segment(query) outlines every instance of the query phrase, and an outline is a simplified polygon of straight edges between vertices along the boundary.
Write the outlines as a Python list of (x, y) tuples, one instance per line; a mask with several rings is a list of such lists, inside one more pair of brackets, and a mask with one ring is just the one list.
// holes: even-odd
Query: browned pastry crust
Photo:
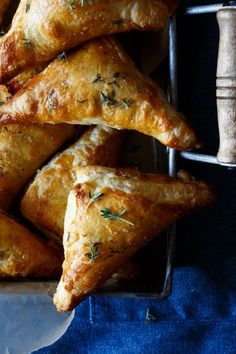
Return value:
[[(7, 126), (3, 125), (0, 126), (0, 208), (6, 210), (8, 209), (13, 199), (27, 181), (37, 170), (54, 152), (58, 150), (61, 145), (75, 134), (75, 128), (71, 125), (56, 125), (54, 126), (45, 124), (43, 125), (22, 125), (12, 124)], [(0, 86), (0, 103), (6, 102), (11, 96), (5, 86)]]
[(132, 129), (154, 137), (166, 145), (180, 150), (184, 150), (199, 146), (195, 133), (189, 126), (182, 115), (174, 110), (167, 101), (163, 93), (152, 80), (141, 74), (135, 67), (133, 63), (115, 39), (111, 37), (104, 37), (87, 43), (75, 53), (71, 55), (65, 60), (56, 60), (51, 64), (40, 74), (35, 77), (6, 104), (0, 107), (0, 122), (5, 123), (28, 123), (32, 122), (43, 123), (99, 124), (119, 129)]
[(27, 84), (30, 79), (31, 79), (37, 74), (41, 72), (45, 69), (46, 65), (47, 64), (35, 67), (31, 67), (25, 70), (21, 73), (17, 75), (17, 76), (13, 78), (8, 82), (7, 82), (5, 86), (6, 86), (8, 90), (12, 95), (14, 94)]
[(51, 237), (56, 238), (61, 244), (64, 230), (64, 220), (68, 196), (75, 182), (74, 169), (79, 166), (93, 165), (114, 166), (116, 162), (121, 142), (121, 132), (107, 127), (98, 126), (89, 129), (77, 142), (58, 155), (38, 172), (37, 176), (29, 187), (24, 196), (21, 203), (21, 210), (24, 216), (45, 233)]
[(0, 26), (2, 25), (3, 17), (4, 14), (6, 10), (9, 5), (11, 0), (1, 0), (0, 3)]
[[(99, 287), (128, 259), (155, 236), (159, 234), (178, 218), (215, 202), (215, 194), (213, 188), (202, 182), (177, 180), (173, 178), (156, 174), (142, 174), (135, 170), (116, 169), (101, 167), (88, 167), (77, 169), (77, 180), (78, 184), (69, 194), (65, 223), (64, 239), (65, 259), (63, 266), (63, 273), (54, 298), (58, 311), (68, 311), (75, 307), (86, 295)], [(88, 196), (89, 192), (94, 194), (103, 193), (103, 197), (91, 204)], [(108, 211), (113, 214), (119, 215), (122, 211), (121, 219), (110, 220), (101, 215), (109, 215)]]
[(73, 1), (53, 0), (21, 0), (20, 4), (13, 20), (11, 28), (8, 33), (4, 36), (0, 50), (0, 81), (3, 82), (16, 75), (19, 71), (27, 67), (53, 58), (62, 51), (75, 46), (87, 40), (107, 34), (132, 30), (158, 30), (164, 27), (167, 23), (169, 17), (174, 10), (177, 2), (176, 0), (105, 0), (94, 0), (90, 3), (86, 2), (82, 6), (78, 0)]
[(34, 235), (23, 226), (21, 225), (8, 215), (1, 211), (0, 212), (0, 278), (25, 277), (27, 276), (53, 279), (59, 276), (61, 269), (62, 255), (60, 251)]

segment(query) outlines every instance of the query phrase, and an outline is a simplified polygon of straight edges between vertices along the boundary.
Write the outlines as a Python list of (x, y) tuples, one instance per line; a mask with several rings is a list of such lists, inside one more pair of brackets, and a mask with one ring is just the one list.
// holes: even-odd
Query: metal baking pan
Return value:
[[(135, 259), (141, 270), (141, 275), (137, 280), (131, 281), (121, 281), (109, 280), (95, 295), (131, 297), (144, 297), (161, 299), (167, 297), (171, 291), (173, 272), (173, 265), (175, 246), (175, 226), (169, 228), (167, 232), (158, 237), (149, 244), (136, 255)], [(138, 133), (132, 132), (127, 133), (127, 143), (122, 154), (122, 165), (135, 166), (146, 172), (158, 172), (168, 174), (172, 176), (176, 176), (176, 155), (175, 151), (171, 149), (167, 149), (156, 140)], [(164, 78), (165, 83), (169, 80), (168, 91), (168, 95), (172, 104), (176, 105), (176, 99), (177, 95), (176, 88), (176, 52), (175, 17), (170, 21), (168, 34), (169, 36), (169, 55), (164, 63), (167, 73)], [(52, 295), (58, 282), (48, 282), (32, 281), (28, 279), (17, 282), (0, 283), (0, 290), (11, 293), (12, 289), (18, 293), (27, 294), (27, 288), (32, 290), (34, 287), (36, 292), (41, 283), (45, 287), (48, 283), (48, 292)], [(138, 41), (141, 35), (148, 39), (149, 34), (137, 34)], [(128, 42), (128, 47), (130, 42), (129, 34), (124, 36)], [(152, 39), (159, 37), (156, 34)], [(150, 33), (150, 38), (154, 35)], [(131, 43), (132, 39), (133, 34), (131, 34)]]

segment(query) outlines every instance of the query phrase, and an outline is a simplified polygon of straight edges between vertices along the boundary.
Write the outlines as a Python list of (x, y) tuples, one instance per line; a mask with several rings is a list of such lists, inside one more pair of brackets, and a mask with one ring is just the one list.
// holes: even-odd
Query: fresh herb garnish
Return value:
[(101, 90), (100, 95), (100, 102), (101, 104), (105, 104), (106, 106), (110, 108), (117, 104), (117, 103), (114, 99), (109, 96), (109, 94), (105, 95)]
[(84, 255), (88, 257), (90, 261), (94, 260), (100, 253), (101, 255), (101, 251), (99, 250), (99, 246), (103, 243), (95, 242), (97, 243), (92, 243), (90, 240), (91, 245), (90, 246), (90, 252)]
[(55, 91), (53, 88), (48, 95), (47, 99), (47, 103), (49, 107), (49, 113), (51, 114), (52, 112), (55, 108), (55, 98), (53, 96), (55, 92)]
[(101, 210), (100, 209), (100, 213), (102, 217), (108, 220), (120, 220), (124, 222), (133, 226), (134, 226), (134, 224), (128, 221), (121, 217), (128, 211), (126, 210), (124, 210), (119, 213), (120, 214), (114, 213), (113, 214), (109, 208), (105, 208)]
[(73, 12), (75, 3), (75, 0), (63, 0), (65, 5), (69, 8), (70, 12)]
[(80, 0), (79, 2), (81, 6), (82, 6), (87, 3), (88, 4), (92, 4), (93, 2), (93, 0)]
[(99, 73), (98, 73), (92, 82), (92, 84), (99, 82), (100, 82), (104, 83), (104, 81)]
[(150, 309), (151, 308), (148, 308), (146, 313), (145, 322), (146, 323), (155, 322), (157, 320), (155, 316), (151, 314)]
[(100, 199), (104, 196), (104, 194), (100, 192), (94, 195), (91, 195), (93, 194), (89, 191), (88, 197), (89, 195), (90, 202), (92, 202), (92, 203)]
[(66, 53), (64, 51), (57, 56), (57, 57), (59, 60), (66, 61), (68, 60)]
[[(63, 0), (65, 5), (69, 8), (70, 12), (72, 13), (75, 8), (76, 0)], [(80, 6), (84, 6), (84, 4), (92, 4), (93, 2), (93, 0), (79, 0), (79, 2)]]
[(122, 99), (123, 107), (124, 108), (126, 109), (131, 107), (133, 102), (134, 101), (130, 98), (128, 99)]
[(88, 196), (89, 200), (90, 200), (86, 208), (86, 212), (87, 210), (91, 204), (101, 199), (104, 195), (104, 194), (100, 192), (96, 194), (92, 195), (91, 191), (89, 191)]
[(29, 12), (30, 8), (30, 4), (31, 5), (29, 1), (26, 3), (26, 11), (25, 9), (26, 13)]
[(23, 38), (23, 42), (28, 49), (31, 49), (32, 48), (32, 44), (30, 40), (26, 38)]
[(112, 85), (113, 84), (117, 86), (118, 88), (119, 86), (117, 80), (119, 78), (120, 74), (121, 73), (117, 72), (113, 74), (113, 76), (112, 81), (108, 83), (108, 85)]

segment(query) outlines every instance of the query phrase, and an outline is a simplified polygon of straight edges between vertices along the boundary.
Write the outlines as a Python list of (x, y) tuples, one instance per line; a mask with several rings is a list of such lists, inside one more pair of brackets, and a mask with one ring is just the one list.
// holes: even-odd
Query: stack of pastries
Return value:
[[(166, 146), (179, 150), (187, 150), (201, 146), (195, 133), (183, 116), (172, 107), (157, 84), (138, 70), (113, 34), (132, 30), (145, 31), (157, 31), (165, 28), (177, 4), (177, 0), (83, 0), (21, 0), (8, 30), (0, 39), (0, 209), (0, 277), (4, 279), (27, 277), (54, 279), (61, 277), (53, 302), (59, 311), (70, 311), (88, 294), (94, 291), (122, 267), (126, 267), (133, 274), (138, 270), (132, 262), (132, 257), (135, 253), (179, 218), (214, 203), (215, 197), (214, 189), (205, 183), (196, 181), (188, 177), (176, 179), (154, 173), (141, 173), (138, 169), (117, 168), (120, 148), (126, 137), (124, 130), (134, 130), (157, 139)], [(29, 230), (7, 213), (13, 209), (34, 232)], [(0, 7), (0, 24), (5, 10), (10, 1), (2, 1)], [(80, 125), (90, 126), (78, 139), (78, 129)]]

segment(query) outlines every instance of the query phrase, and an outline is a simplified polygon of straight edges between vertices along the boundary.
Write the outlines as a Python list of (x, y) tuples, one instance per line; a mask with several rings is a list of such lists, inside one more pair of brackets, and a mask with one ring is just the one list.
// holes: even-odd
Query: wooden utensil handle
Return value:
[(217, 158), (219, 162), (235, 164), (236, 162), (236, 7), (227, 7), (217, 11), (217, 20), (219, 25), (220, 35), (217, 71), (217, 88), (216, 92), (217, 100), (218, 120), (220, 139), (220, 146), (218, 152)]

